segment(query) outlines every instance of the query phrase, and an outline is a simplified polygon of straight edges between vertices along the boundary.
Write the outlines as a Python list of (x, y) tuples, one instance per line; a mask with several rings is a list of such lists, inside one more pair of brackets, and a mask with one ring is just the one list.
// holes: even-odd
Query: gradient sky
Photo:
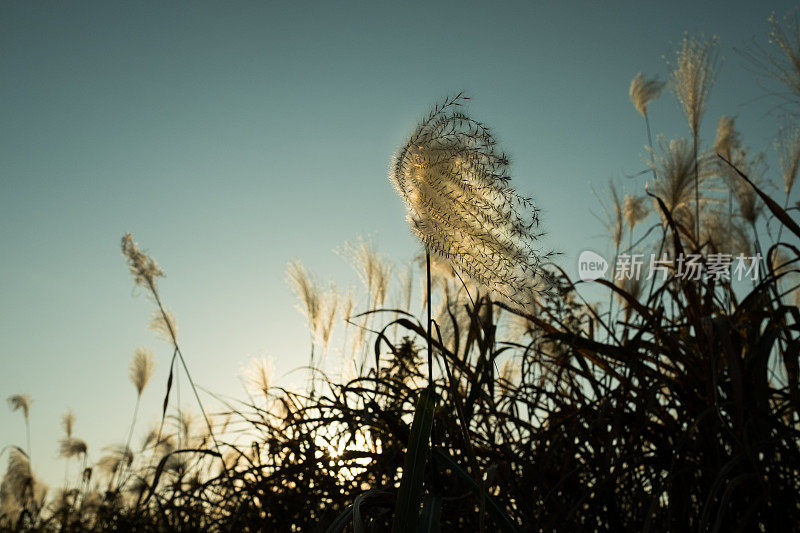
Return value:
[[(386, 178), (389, 159), (431, 104), (462, 89), (473, 98), (468, 111), (491, 126), (512, 158), (513, 183), (542, 208), (547, 247), (560, 250), (570, 273), (580, 249), (608, 250), (591, 187), (602, 189), (609, 177), (621, 178), (632, 192), (641, 192), (642, 179), (625, 179), (643, 168), (644, 123), (628, 101), (628, 84), (637, 71), (667, 76), (664, 60), (687, 30), (720, 35), (723, 61), (702, 130), (710, 141), (720, 115), (738, 115), (737, 126), (753, 149), (768, 150), (777, 127), (752, 68), (733, 50), (764, 40), (769, 12), (785, 13), (794, 2), (757, 7), (753, 2), (518, 2), (401, 3), (1, 2), (0, 13), (0, 398), (25, 391), (35, 398), (31, 415), (34, 468), (55, 484), (64, 468), (56, 459), (60, 415), (69, 406), (77, 413), (76, 435), (89, 441), (91, 458), (98, 459), (102, 446), (124, 441), (135, 397), (127, 376), (128, 362), (138, 344), (156, 349), (158, 370), (144, 396), (140, 430), (158, 417), (171, 351), (147, 329), (152, 304), (134, 287), (119, 250), (119, 239), (127, 231), (158, 260), (168, 275), (160, 284), (167, 307), (177, 315), (184, 352), (198, 383), (220, 394), (242, 396), (237, 371), (253, 354), (273, 357), (281, 383), (302, 382), (302, 374), (284, 374), (306, 362), (309, 338), (284, 275), (287, 260), (299, 258), (320, 278), (356, 284), (352, 270), (332, 250), (361, 234), (371, 234), (379, 249), (399, 265), (419, 252), (404, 220), (404, 208)], [(688, 134), (675, 98), (667, 94), (650, 106), (654, 129), (671, 136)], [(0, 405), (0, 446), (25, 443), (23, 417)]]

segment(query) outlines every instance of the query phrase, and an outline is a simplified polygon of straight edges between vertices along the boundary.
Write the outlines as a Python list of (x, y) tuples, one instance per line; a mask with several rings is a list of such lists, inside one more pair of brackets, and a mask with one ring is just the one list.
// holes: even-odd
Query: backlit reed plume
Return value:
[(781, 131), (779, 141), (775, 143), (775, 148), (778, 154), (781, 168), (784, 185), (784, 191), (788, 201), (788, 197), (796, 180), (800, 163), (800, 128), (787, 129)]
[(718, 209), (709, 209), (704, 212), (702, 223), (701, 238), (701, 244), (706, 245), (706, 251), (710, 254), (730, 254), (734, 256), (741, 254), (749, 257), (753, 252), (747, 228), (742, 225), (740, 218), (731, 218), (729, 213), (724, 213)]
[(346, 259), (357, 273), (367, 292), (367, 306), (370, 310), (384, 305), (388, 292), (388, 288), (391, 278), (391, 265), (382, 255), (378, 253), (373, 242), (369, 239), (359, 236), (355, 242), (346, 242), (342, 250), (336, 251)]
[[(686, 34), (683, 39), (680, 47), (677, 52), (671, 75), (674, 91), (687, 119), (693, 140), (693, 150), (696, 161), (698, 152), (699, 130), (707, 104), (707, 98), (715, 78), (717, 67), (717, 38), (707, 40), (700, 36)], [(695, 235), (699, 235), (699, 214), (700, 206), (698, 169), (695, 169)]]
[(622, 213), (624, 219), (631, 233), (636, 225), (647, 217), (649, 212), (646, 203), (646, 198), (642, 196), (637, 196), (626, 194), (623, 202)]
[[(366, 291), (366, 311), (370, 311), (384, 307), (391, 278), (391, 265), (377, 250), (371, 239), (359, 235), (354, 242), (345, 242), (344, 247), (335, 251), (344, 258), (356, 272)], [(352, 344), (352, 355), (360, 358), (356, 362), (357, 366), (363, 366), (367, 353), (367, 347), (364, 341), (366, 335), (376, 314), (368, 314), (360, 318)]]
[(137, 395), (140, 396), (152, 376), (154, 370), (155, 362), (152, 350), (144, 347), (137, 347), (130, 364), (129, 373), (129, 377), (137, 392)]
[(731, 159), (732, 150), (740, 146), (739, 134), (735, 127), (735, 123), (736, 117), (722, 116), (718, 122), (715, 141), (713, 147), (713, 151), (723, 156), (730, 161)]
[(249, 393), (254, 395), (258, 394), (268, 396), (273, 377), (274, 367), (271, 360), (264, 357), (253, 357), (241, 370), (240, 375), (244, 382), (246, 388)]
[(331, 284), (330, 288), (324, 292), (322, 298), (321, 321), (319, 328), (319, 339), (324, 351), (326, 351), (328, 347), (339, 311), (339, 292), (335, 286)]
[(14, 446), (9, 449), (7, 467), (5, 474), (0, 484), (0, 516), (5, 515), (13, 524), (23, 511), (36, 515), (43, 505), (46, 492), (46, 487), (35, 478), (31, 469), (29, 456), (20, 448)]
[(609, 232), (617, 254), (621, 243), (624, 231), (623, 204), (614, 182), (609, 180), (608, 196), (611, 204), (607, 204), (600, 196), (595, 193), (602, 208), (605, 216), (601, 219)]
[(72, 437), (75, 423), (76, 417), (72, 409), (68, 409), (62, 416), (62, 422), (61, 420), (62, 428), (67, 438)]
[(153, 258), (139, 249), (138, 245), (134, 242), (131, 233), (126, 233), (122, 240), (122, 249), (123, 253), (127, 259), (130, 271), (134, 278), (136, 284), (147, 288), (154, 289), (157, 285), (157, 278), (164, 276), (164, 273)]
[[(737, 201), (739, 209), (739, 213), (743, 220), (754, 227), (757, 220), (763, 211), (764, 205), (760, 198), (752, 186), (740, 178), (733, 186), (733, 191)], [(763, 154), (758, 154), (754, 157), (748, 158), (746, 152), (742, 151), (736, 166), (741, 171), (756, 185), (761, 185), (762, 178), (766, 170), (766, 163)]]
[[(669, 141), (661, 135), (658, 140), (658, 149), (651, 149), (653, 160), (654, 167), (660, 177), (648, 191), (662, 200), (676, 222), (690, 232), (695, 227), (695, 214), (692, 209), (693, 195), (696, 204), (697, 195), (693, 188), (694, 183), (703, 184), (710, 175), (709, 158), (705, 156), (696, 158), (692, 144), (688, 140), (681, 138)], [(656, 203), (655, 209), (664, 219), (660, 209)], [(695, 164), (696, 160), (698, 170), (695, 181)]]
[(9, 396), (7, 400), (12, 411), (21, 411), (23, 415), (26, 426), (27, 452), (29, 458), (31, 453), (30, 424), (29, 418), (31, 405), (33, 401), (28, 394), (18, 394)]
[(117, 473), (124, 467), (129, 467), (133, 462), (134, 457), (132, 451), (127, 447), (120, 445), (115, 445), (104, 448), (108, 452), (100, 458), (96, 464), (97, 468), (108, 475), (110, 479), (109, 486), (110, 486)]
[[(646, 127), (648, 146), (652, 146), (652, 136), (650, 122), (647, 108), (649, 103), (659, 97), (664, 87), (665, 83), (661, 81), (656, 77), (647, 79), (640, 71), (631, 82), (629, 94), (632, 103), (638, 112), (643, 116)], [(654, 170), (652, 170), (654, 179), (658, 179)]]
[(429, 252), (446, 260), (460, 272), (519, 306), (529, 306), (550, 283), (540, 266), (543, 258), (536, 246), (538, 239), (538, 212), (531, 199), (518, 194), (510, 183), (508, 157), (497, 149), (495, 139), (488, 127), (466, 115), (462, 108), (466, 98), (459, 94), (440, 103), (425, 117), (393, 159), (389, 178), (405, 202), (412, 230)]
[(674, 91), (681, 105), (693, 136), (697, 138), (702, 120), (707, 104), (707, 98), (714, 81), (717, 69), (717, 54), (716, 50), (718, 43), (716, 37), (707, 40), (700, 36), (686, 34), (683, 39), (681, 45), (676, 54), (671, 75)]
[(159, 310), (155, 310), (147, 327), (161, 339), (171, 344), (177, 339), (178, 330), (177, 321), (173, 313), (169, 311), (165, 310), (163, 312)]
[(770, 44), (776, 49), (777, 54), (767, 55), (765, 66), (770, 75), (788, 88), (796, 104), (800, 98), (800, 24), (798, 24), (798, 11), (796, 9), (785, 15), (782, 21), (773, 14), (769, 19), (770, 28), (769, 37)]
[[(309, 367), (314, 371), (317, 344), (325, 352), (328, 347), (339, 311), (339, 292), (332, 283), (326, 291), (315, 281), (299, 261), (291, 261), (287, 267), (287, 275), (290, 287), (299, 299), (298, 309), (306, 318), (311, 340), (311, 350), (309, 362)], [(315, 381), (312, 377), (311, 387), (313, 392)]]
[(652, 78), (646, 78), (643, 73), (639, 72), (631, 82), (629, 92), (630, 98), (632, 103), (636, 109), (643, 117), (647, 118), (647, 108), (649, 103), (659, 97), (664, 87), (665, 83), (656, 77)]
[(88, 447), (85, 441), (81, 439), (73, 437), (65, 437), (59, 441), (59, 457), (70, 459), (77, 456), (85, 455), (87, 453)]
[(290, 286), (298, 298), (299, 302), (298, 309), (306, 318), (311, 340), (311, 351), (310, 355), (309, 366), (313, 367), (316, 340), (322, 315), (322, 298), (321, 293), (317, 285), (303, 265), (298, 261), (291, 261), (287, 267), (287, 275)]
[[(131, 360), (129, 368), (129, 377), (137, 392), (137, 396), (130, 426), (125, 443), (125, 448), (129, 449), (138, 415), (142, 393), (152, 376), (155, 365), (155, 360), (152, 350), (144, 347), (137, 347)], [(114, 475), (120, 475), (122, 470), (117, 470)], [(163, 315), (159, 313), (156, 316), (163, 319)], [(171, 316), (167, 314), (167, 319), (171, 321)], [(177, 330), (172, 329), (173, 332)]]

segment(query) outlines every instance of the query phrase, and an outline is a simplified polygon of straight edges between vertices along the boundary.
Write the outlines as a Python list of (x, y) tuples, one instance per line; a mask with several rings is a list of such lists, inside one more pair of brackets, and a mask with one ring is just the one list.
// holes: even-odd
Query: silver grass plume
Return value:
[(334, 327), (339, 308), (339, 293), (333, 283), (330, 288), (322, 294), (322, 302), (319, 329), (319, 340), (324, 350), (327, 350)]
[(67, 438), (72, 437), (76, 417), (72, 409), (68, 409), (62, 416), (62, 428)]
[(783, 129), (780, 134), (780, 140), (776, 143), (775, 148), (778, 153), (784, 184), (784, 193), (788, 196), (792, 189), (800, 167), (800, 128), (795, 128), (789, 131)]
[(86, 442), (84, 440), (73, 437), (67, 437), (59, 441), (59, 456), (66, 459), (86, 454), (88, 449)]
[[(667, 141), (665, 137), (659, 136), (657, 150), (650, 148), (653, 160), (646, 163), (655, 169), (660, 177), (649, 191), (661, 199), (676, 221), (691, 230), (694, 226), (694, 214), (691, 208), (694, 200), (694, 180), (695, 158), (692, 144), (687, 140), (683, 138)], [(698, 160), (698, 182), (701, 186), (711, 174), (709, 158), (702, 154)], [(654, 209), (664, 218), (657, 204)]]
[(779, 54), (767, 56), (766, 68), (770, 75), (783, 84), (792, 92), (795, 98), (800, 97), (800, 24), (798, 24), (798, 13), (796, 9), (784, 16), (782, 23), (774, 14), (769, 19), (770, 28), (769, 37), (770, 44), (778, 50)]
[(16, 395), (9, 396), (7, 400), (12, 411), (21, 411), (27, 423), (29, 419), (30, 407), (33, 401), (28, 394), (16, 394)]
[(648, 213), (648, 209), (645, 203), (645, 197), (626, 194), (623, 202), (622, 211), (623, 217), (631, 232), (636, 225), (647, 217)]
[(718, 123), (716, 136), (713, 148), (714, 152), (723, 156), (730, 162), (732, 151), (740, 146), (739, 134), (735, 128), (735, 121), (736, 117), (722, 116)]
[(708, 253), (727, 254), (737, 255), (742, 254), (748, 256), (753, 252), (748, 231), (742, 224), (739, 218), (731, 218), (729, 213), (724, 213), (718, 209), (709, 209), (704, 214), (702, 221), (701, 242), (707, 246)]
[(465, 114), (461, 108), (466, 98), (460, 94), (441, 102), (422, 120), (403, 147), (396, 153), (391, 164), (390, 179), (405, 202), (412, 231), (428, 249), (430, 253), (446, 260), (461, 273), (516, 304), (524, 307), (530, 305), (538, 295), (550, 287), (551, 281), (541, 267), (543, 256), (535, 246), (541, 234), (536, 233), (539, 224), (538, 213), (531, 200), (518, 194), (511, 185), (508, 173), (509, 161), (506, 155), (497, 149), (495, 138), (486, 126)]
[(367, 291), (369, 309), (383, 307), (388, 291), (388, 286), (391, 279), (391, 266), (382, 255), (378, 253), (373, 242), (369, 239), (359, 236), (355, 242), (346, 242), (342, 250), (338, 251), (351, 265), (356, 271), (362, 283)]
[[(47, 487), (36, 479), (32, 471), (29, 457), (21, 448), (14, 446), (9, 449), (6, 473), (0, 482), (0, 516), (19, 516), (22, 511), (26, 510), (35, 516), (44, 505)], [(16, 522), (12, 518), (12, 525)]]
[(632, 103), (636, 109), (643, 117), (647, 117), (647, 107), (649, 103), (659, 97), (664, 87), (665, 83), (657, 77), (647, 79), (640, 71), (631, 82), (629, 91), (629, 95)]
[(697, 138), (701, 121), (707, 105), (707, 97), (715, 78), (717, 66), (717, 55), (716, 50), (718, 43), (716, 36), (707, 41), (703, 36), (686, 34), (677, 53), (671, 74), (674, 92), (682, 107), (694, 137)]
[(148, 288), (156, 289), (157, 285), (157, 278), (164, 276), (164, 273), (153, 258), (139, 249), (138, 245), (134, 242), (131, 233), (126, 233), (122, 239), (122, 251), (128, 261), (129, 269), (134, 278), (136, 284)]
[(610, 205), (608, 205), (595, 193), (604, 212), (605, 218), (601, 219), (611, 235), (614, 246), (618, 250), (621, 243), (624, 229), (623, 208), (622, 201), (613, 180), (609, 179), (609, 189)]
[(291, 288), (299, 299), (301, 304), (298, 308), (302, 314), (306, 317), (309, 329), (314, 337), (317, 333), (321, 315), (321, 297), (319, 289), (307, 271), (299, 261), (291, 261), (287, 267), (287, 274)]
[(163, 313), (158, 309), (152, 312), (151, 320), (148, 326), (150, 330), (154, 332), (158, 337), (167, 342), (174, 345), (177, 341), (178, 328), (175, 316), (170, 311), (164, 310)]
[(122, 466), (129, 467), (133, 462), (133, 453), (128, 447), (120, 445), (106, 447), (108, 453), (102, 456), (97, 462), (96, 467), (111, 477), (118, 472)]
[[(742, 179), (738, 179), (735, 183), (731, 185), (738, 204), (740, 215), (746, 222), (753, 226), (763, 211), (764, 205), (760, 198), (757, 194), (753, 187)], [(741, 171), (757, 186), (761, 186), (763, 176), (766, 171), (766, 165), (764, 154), (760, 154), (748, 159), (745, 151), (741, 151), (739, 158), (734, 164)]]
[(272, 361), (264, 357), (253, 357), (242, 369), (240, 374), (248, 391), (252, 394), (261, 394), (267, 397), (272, 382), (274, 367)]
[(137, 392), (140, 397), (143, 391), (153, 374), (155, 363), (153, 352), (147, 348), (143, 347), (137, 347), (130, 364), (129, 373), (129, 377)]

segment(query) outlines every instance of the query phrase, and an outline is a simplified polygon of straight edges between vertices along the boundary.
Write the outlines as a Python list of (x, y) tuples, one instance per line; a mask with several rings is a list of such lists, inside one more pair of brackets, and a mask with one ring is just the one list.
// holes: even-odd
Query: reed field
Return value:
[[(295, 293), (309, 333), (303, 382), (292, 388), (275, 385), (270, 361), (255, 358), (244, 375), (248, 391), (238, 401), (215, 396), (192, 378), (192, 353), (182, 350), (179, 322), (160, 291), (165, 270), (130, 233), (122, 236), (119, 276), (130, 275), (138, 297), (152, 302), (151, 326), (171, 347), (168, 382), (153, 381), (154, 354), (138, 348), (129, 364), (130, 384), (120, 392), (136, 400), (125, 442), (85, 442), (75, 430), (76, 413), (64, 412), (61, 441), (52, 443), (65, 464), (64, 484), (49, 487), (38, 478), (29, 421), (37, 416), (35, 400), (21, 391), (7, 399), (27, 439), (3, 450), (0, 492), (0, 531), (247, 531), (350, 532), (699, 531), (800, 531), (800, 217), (800, 205), (789, 202), (800, 166), (800, 30), (796, 13), (771, 19), (769, 45), (742, 53), (754, 69), (782, 83), (781, 103), (774, 113), (778, 167), (767, 168), (764, 155), (750, 150), (732, 115), (719, 118), (715, 139), (701, 138), (707, 102), (714, 97), (719, 45), (714, 37), (687, 33), (667, 58), (668, 79), (631, 72), (630, 113), (641, 115), (641, 173), (623, 185), (614, 180), (596, 199), (612, 251), (605, 277), (583, 282), (559, 257), (557, 229), (543, 234), (538, 204), (515, 189), (510, 162), (489, 126), (472, 115), (466, 94), (430, 95), (433, 105), (389, 160), (389, 181), (408, 211), (406, 223), (419, 242), (403, 268), (392, 267), (369, 239), (358, 238), (340, 250), (362, 280), (361, 294), (346, 293), (319, 282), (298, 260), (288, 263), (285, 280)], [(648, 107), (668, 100), (687, 119), (684, 138), (666, 138), (649, 118)], [(619, 268), (636, 255), (660, 260), (655, 276), (631, 276)], [(138, 401), (146, 393), (163, 399), (156, 427), (145, 427)]]

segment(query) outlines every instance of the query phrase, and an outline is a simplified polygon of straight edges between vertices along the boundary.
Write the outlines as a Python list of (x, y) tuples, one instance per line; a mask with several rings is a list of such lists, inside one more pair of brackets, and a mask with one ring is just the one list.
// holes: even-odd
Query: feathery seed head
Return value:
[(632, 231), (636, 224), (637, 224), (646, 218), (648, 214), (648, 210), (645, 202), (646, 198), (641, 196), (635, 196), (628, 194), (626, 194), (623, 202), (622, 211), (623, 216), (630, 230)]
[(178, 328), (175, 316), (170, 312), (165, 310), (164, 313), (157, 309), (153, 312), (151, 320), (148, 327), (152, 331), (156, 333), (158, 337), (167, 342), (174, 345), (177, 341)]
[(634, 78), (630, 85), (629, 93), (631, 101), (638, 112), (643, 116), (647, 116), (647, 107), (649, 103), (659, 97), (664, 87), (665, 83), (660, 80), (656, 77), (648, 79), (640, 72)]
[(71, 458), (77, 456), (86, 454), (88, 448), (86, 442), (80, 439), (71, 437), (67, 437), (59, 441), (59, 456), (65, 458)]
[(788, 88), (796, 99), (800, 96), (800, 25), (798, 21), (798, 12), (796, 8), (788, 13), (781, 22), (774, 14), (768, 20), (770, 25), (769, 40), (770, 44), (777, 49), (779, 54), (767, 57), (766, 69), (773, 77)]
[[(654, 183), (650, 192), (661, 199), (674, 218), (676, 222), (688, 229), (694, 227), (694, 212), (692, 208), (694, 200), (694, 175), (695, 157), (692, 143), (682, 137), (668, 142), (664, 136), (659, 136), (658, 143), (658, 150), (651, 149), (654, 163), (645, 158), (646, 163), (656, 170), (660, 178)], [(712, 173), (708, 155), (700, 154), (697, 161), (698, 167), (698, 185), (702, 194), (703, 184)], [(663, 217), (660, 209), (656, 203), (655, 209)], [(705, 200), (701, 197), (701, 203)]]
[(291, 261), (287, 267), (287, 275), (290, 286), (300, 301), (300, 305), (298, 308), (306, 317), (311, 334), (316, 336), (319, 330), (320, 320), (322, 312), (321, 292), (303, 265), (298, 261)]
[(9, 404), (12, 411), (21, 410), (26, 421), (29, 419), (30, 406), (31, 406), (33, 400), (31, 398), (28, 394), (17, 394), (9, 397), (7, 400)]
[(411, 229), (431, 253), (444, 259), (459, 271), (484, 286), (520, 306), (530, 305), (538, 295), (550, 286), (549, 276), (540, 266), (544, 256), (534, 247), (538, 238), (538, 212), (530, 199), (520, 196), (511, 185), (508, 173), (508, 157), (497, 149), (495, 138), (486, 126), (465, 114), (460, 108), (467, 98), (459, 95), (437, 105), (418, 126), (404, 146), (396, 153), (391, 165), (390, 180), (405, 202)]
[(152, 376), (155, 364), (155, 361), (152, 350), (144, 347), (137, 347), (130, 364), (129, 373), (130, 378), (137, 392), (137, 395), (141, 396), (142, 392)]
[(157, 277), (163, 277), (164, 273), (154, 259), (139, 249), (137, 243), (133, 241), (132, 234), (126, 233), (122, 239), (122, 251), (128, 261), (130, 272), (134, 276), (135, 284), (148, 288), (157, 288)]
[(731, 160), (731, 154), (732, 150), (740, 146), (739, 135), (735, 128), (735, 121), (736, 117), (722, 116), (718, 123), (716, 137), (713, 147), (714, 152), (723, 155), (726, 159)]
[(67, 438), (70, 438), (72, 435), (74, 426), (76, 419), (75, 415), (72, 409), (68, 409), (67, 412), (62, 415), (62, 427), (64, 431)]
[(267, 397), (273, 379), (274, 365), (270, 359), (263, 357), (253, 357), (242, 369), (240, 374), (248, 391), (252, 394), (262, 394)]
[(707, 105), (707, 97), (715, 78), (717, 66), (717, 52), (718, 40), (715, 36), (708, 40), (699, 35), (690, 35), (686, 34), (676, 55), (671, 76), (674, 91), (682, 107), (694, 137), (698, 135), (700, 124)]
[(792, 189), (800, 167), (800, 128), (795, 128), (791, 130), (782, 130), (780, 136), (780, 140), (776, 143), (775, 147), (778, 154), (784, 182), (784, 190), (787, 197)]

